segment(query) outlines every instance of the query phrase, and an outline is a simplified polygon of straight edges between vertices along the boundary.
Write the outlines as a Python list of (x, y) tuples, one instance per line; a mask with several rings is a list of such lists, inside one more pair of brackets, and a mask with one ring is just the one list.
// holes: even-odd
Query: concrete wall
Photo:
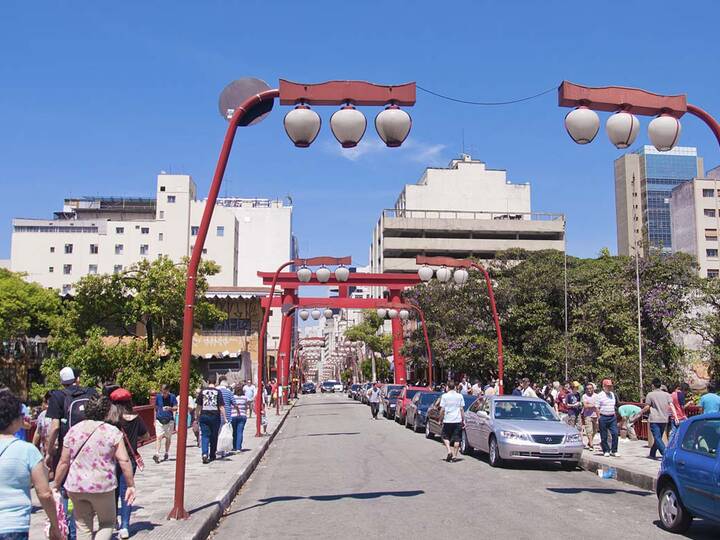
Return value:
[[(688, 253), (696, 257), (699, 267), (699, 276), (708, 277), (720, 270), (720, 258), (716, 255), (709, 255), (707, 250), (715, 250), (720, 254), (720, 239), (718, 235), (720, 230), (720, 179), (708, 179), (696, 178), (677, 187), (673, 190), (670, 204), (672, 229), (673, 252), (683, 252)], [(705, 215), (706, 210), (714, 215), (709, 216)], [(710, 195), (705, 197), (705, 191)]]

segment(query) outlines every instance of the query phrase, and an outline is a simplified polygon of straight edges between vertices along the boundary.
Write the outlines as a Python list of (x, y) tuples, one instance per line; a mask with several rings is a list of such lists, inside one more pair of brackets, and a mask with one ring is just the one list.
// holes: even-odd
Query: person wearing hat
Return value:
[[(599, 415), (599, 419), (598, 423), (600, 432), (602, 453), (606, 457), (616, 457), (618, 451), (619, 433), (616, 412), (617, 399), (613, 389), (613, 382), (609, 379), (603, 379), (602, 384), (603, 390), (596, 397), (596, 405)], [(611, 441), (608, 443), (608, 435), (610, 435)]]
[[(137, 450), (139, 443), (150, 438), (147, 427), (141, 417), (133, 411), (132, 393), (124, 388), (117, 388), (109, 395), (112, 405), (107, 420), (121, 430), (134, 475), (142, 461)], [(118, 535), (121, 539), (129, 539), (130, 519), (133, 506), (126, 501), (127, 483), (118, 464), (116, 471), (118, 485), (116, 498), (120, 499), (117, 514), (120, 520)]]

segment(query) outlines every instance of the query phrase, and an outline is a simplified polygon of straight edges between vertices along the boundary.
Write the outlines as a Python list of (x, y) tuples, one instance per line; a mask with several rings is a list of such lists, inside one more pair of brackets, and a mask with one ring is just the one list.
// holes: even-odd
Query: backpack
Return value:
[(72, 387), (61, 390), (64, 398), (63, 405), (64, 416), (61, 420), (61, 434), (64, 436), (69, 430), (72, 427), (85, 419), (85, 406), (89, 400), (89, 398), (95, 394), (94, 390), (82, 387)]

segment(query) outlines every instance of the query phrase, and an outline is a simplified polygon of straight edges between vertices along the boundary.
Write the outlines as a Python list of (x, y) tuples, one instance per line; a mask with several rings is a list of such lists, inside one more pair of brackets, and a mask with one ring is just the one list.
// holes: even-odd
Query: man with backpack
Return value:
[[(80, 377), (78, 372), (69, 367), (64, 367), (60, 372), (60, 378), (63, 389), (52, 391), (49, 399), (46, 417), (50, 422), (47, 438), (47, 449), (46, 464), (52, 473), (59, 462), (63, 446), (63, 440), (69, 429), (85, 419), (85, 407), (91, 396), (98, 394), (94, 388), (80, 386), (79, 381)], [(64, 505), (69, 532), (68, 540), (75, 540), (75, 523), (68, 506), (68, 499), (64, 497)]]

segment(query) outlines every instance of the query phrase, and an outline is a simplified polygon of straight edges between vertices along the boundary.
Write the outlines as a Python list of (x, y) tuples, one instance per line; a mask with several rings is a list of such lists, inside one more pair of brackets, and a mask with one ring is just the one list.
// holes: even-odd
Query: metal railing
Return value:
[(557, 213), (535, 212), (499, 212), (475, 211), (431, 210), (399, 209), (383, 209), (383, 218), (420, 219), (457, 219), (482, 220), (555, 221), (562, 221), (565, 219), (564, 214)]

